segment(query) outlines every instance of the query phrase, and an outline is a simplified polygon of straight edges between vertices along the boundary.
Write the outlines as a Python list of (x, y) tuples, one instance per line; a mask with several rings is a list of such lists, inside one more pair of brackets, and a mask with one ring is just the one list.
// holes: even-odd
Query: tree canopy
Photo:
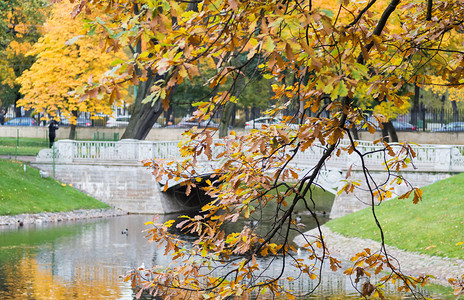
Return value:
[(40, 36), (42, 32), (42, 25), (48, 14), (49, 2), (44, 0), (26, 0), (22, 1), (14, 0), (2, 0), (0, 3), (0, 97), (0, 105), (6, 106), (10, 104), (16, 104), (16, 102), (21, 96), (19, 92), (20, 85), (14, 82), (17, 78), (34, 63), (34, 56), (26, 57), (26, 53), (31, 46)]
[[(124, 57), (124, 53), (102, 53), (97, 36), (87, 36), (84, 31), (85, 21), (82, 15), (75, 19), (71, 17), (72, 4), (62, 3), (54, 4), (51, 16), (43, 26), (44, 34), (27, 54), (38, 57), (29, 70), (25, 71), (17, 81), (21, 84), (21, 92), (25, 96), (17, 103), (28, 109), (32, 109), (47, 116), (69, 118), (71, 124), (75, 124), (77, 112), (86, 112), (112, 114), (112, 104), (116, 104), (108, 95), (102, 94), (98, 97), (75, 96), (75, 91), (82, 87), (84, 83), (96, 80), (111, 68), (110, 64), (120, 57)], [(121, 91), (121, 95), (128, 94)]]
[[(441, 84), (461, 88), (463, 83), (464, 54), (459, 43), (450, 43), (451, 39), (462, 34), (464, 18), (463, 0), (317, 1), (262, 1), (214, 0), (187, 2), (168, 0), (156, 1), (130, 0), (75, 0), (75, 14), (90, 13), (96, 9), (106, 9), (112, 21), (95, 20), (89, 31), (104, 28), (102, 37), (106, 49), (140, 45), (137, 55), (121, 63), (111, 80), (99, 85), (88, 85), (87, 94), (117, 90), (120, 84), (129, 81), (135, 84), (156, 77), (144, 102), (168, 106), (170, 95), (179, 83), (201, 77), (201, 64), (213, 65), (216, 72), (202, 82), (215, 92), (210, 99), (197, 102), (196, 118), (207, 120), (213, 112), (237, 101), (244, 69), (256, 62), (255, 72), (273, 81), (272, 107), (266, 112), (272, 116), (283, 116), (284, 122), (242, 135), (232, 134), (221, 142), (214, 142), (212, 131), (189, 131), (181, 149), (187, 159), (183, 163), (173, 162), (166, 164), (156, 161), (150, 163), (159, 181), (164, 178), (183, 179), (188, 192), (202, 182), (196, 169), (197, 156), (203, 155), (221, 164), (206, 182), (205, 190), (214, 200), (195, 217), (189, 217), (175, 226), (198, 237), (193, 243), (187, 243), (169, 231), (175, 221), (157, 225), (150, 231), (151, 239), (166, 246), (166, 253), (173, 253), (175, 264), (148, 270), (152, 276), (148, 281), (137, 272), (132, 273), (133, 281), (152, 293), (164, 296), (183, 293), (199, 298), (242, 296), (260, 292), (267, 296), (292, 295), (278, 283), (283, 278), (285, 264), (280, 265), (281, 272), (267, 276), (262, 271), (267, 268), (256, 263), (257, 256), (284, 257), (299, 268), (301, 275), (313, 280), (320, 280), (320, 270), (316, 264), (306, 263), (293, 255), (295, 251), (288, 238), (290, 231), (303, 232), (296, 220), (295, 206), (302, 202), (310, 214), (318, 220), (312, 208), (317, 199), (311, 198), (311, 189), (315, 186), (326, 161), (346, 151), (363, 161), (369, 153), (360, 153), (350, 130), (364, 119), (364, 107), (377, 105), (388, 111), (403, 110), (410, 96), (400, 93), (402, 87), (413, 83), (422, 86)], [(370, 273), (389, 272), (376, 281), (372, 278), (365, 282), (360, 292), (364, 297), (373, 294), (382, 298), (382, 286), (384, 282), (400, 280), (402, 290), (412, 290), (425, 278), (414, 278), (401, 273), (392, 263), (383, 244), (377, 251), (366, 250), (353, 258), (354, 266), (344, 272), (359, 281), (360, 277), (371, 277)], [(406, 143), (397, 152), (386, 142), (378, 141), (391, 156), (396, 154), (396, 158), (385, 162), (385, 168), (391, 173), (388, 182), (375, 182), (362, 162), (360, 167), (364, 174), (374, 217), (376, 203), (391, 195), (393, 184), (407, 185), (416, 203), (422, 198), (420, 190), (412, 186), (398, 171), (416, 156)], [(260, 218), (260, 209), (272, 203), (276, 206), (274, 224), (268, 232), (261, 233), (246, 225), (239, 232), (225, 233), (223, 224), (236, 222), (240, 217), (251, 220)], [(319, 163), (302, 175), (289, 165), (297, 153), (307, 151), (315, 147), (324, 147)], [(308, 241), (305, 250), (309, 259), (329, 263), (333, 270), (340, 268), (340, 262), (329, 253), (321, 235), (315, 242)], [(342, 192), (351, 193), (361, 186), (348, 178)], [(290, 116), (285, 114), (290, 104), (296, 104), (298, 111)], [(235, 58), (243, 54), (247, 59), (239, 64)], [(228, 81), (232, 83), (226, 91), (219, 88)], [(298, 129), (289, 128), (288, 122), (299, 123)], [(340, 144), (342, 139), (348, 139), (348, 146)], [(368, 124), (369, 132), (375, 131), (374, 125)], [(223, 274), (217, 275), (212, 270), (223, 270)], [(278, 263), (277, 259), (270, 259), (269, 264)], [(443, 81), (434, 81), (437, 76)]]

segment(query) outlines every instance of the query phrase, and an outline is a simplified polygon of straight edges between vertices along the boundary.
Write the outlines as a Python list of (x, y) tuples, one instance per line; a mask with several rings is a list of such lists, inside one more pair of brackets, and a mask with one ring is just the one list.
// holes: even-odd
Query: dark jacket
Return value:
[(49, 135), (55, 136), (53, 135), (55, 135), (55, 131), (59, 129), (59, 126), (57, 121), (53, 120), (52, 120), (49, 125)]

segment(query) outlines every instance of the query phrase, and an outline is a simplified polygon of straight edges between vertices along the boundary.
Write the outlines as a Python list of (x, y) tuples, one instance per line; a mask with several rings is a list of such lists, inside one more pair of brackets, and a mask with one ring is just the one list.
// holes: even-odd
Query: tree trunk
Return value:
[(222, 138), (228, 135), (228, 128), (231, 117), (232, 112), (234, 111), (235, 103), (231, 102), (228, 102), (225, 107), (224, 111), (221, 116), (219, 127), (219, 138)]
[(398, 137), (395, 129), (391, 121), (388, 121), (388, 122), (381, 124), (383, 125), (382, 132), (382, 137), (384, 137), (387, 142), (390, 142), (390, 138), (391, 138), (391, 142), (398, 142)]
[(137, 93), (132, 109), (131, 116), (128, 126), (120, 139), (131, 139), (144, 140), (159, 117), (163, 112), (161, 99), (156, 100), (154, 104), (151, 100), (145, 103), (141, 103), (150, 95), (150, 89), (154, 82), (162, 78), (159, 76), (148, 73), (148, 80), (139, 82)]
[(251, 109), (251, 120), (253, 120), (259, 117), (260, 115), (260, 113), (259, 108), (258, 108), (253, 104), (252, 108)]
[(235, 102), (232, 108), (231, 116), (230, 121), (230, 125), (233, 129), (235, 127), (236, 119), (236, 114), (237, 106)]
[[(71, 140), (74, 140), (76, 137), (76, 124), (70, 124), (70, 130), (68, 138)], [(77, 120), (78, 114), (78, 112), (74, 110), (73, 112), (72, 110), (72, 114)]]
[(457, 101), (451, 101), (452, 108), (453, 112), (453, 120), (454, 122), (458, 122), (459, 120), (459, 113), (458, 108), (456, 102)]
[[(156, 100), (153, 104), (152, 100), (145, 103), (141, 102), (151, 94), (150, 89), (154, 83), (161, 79), (167, 80), (164, 76), (160, 76), (153, 74), (152, 70), (148, 70), (147, 79), (146, 81), (141, 81), (137, 87), (137, 91), (134, 102), (131, 117), (127, 128), (121, 138), (122, 139), (133, 139), (144, 140), (161, 114), (162, 114), (164, 110), (162, 104), (161, 99)], [(197, 11), (198, 4), (194, 2), (189, 3), (187, 11), (194, 10), (192, 11)], [(140, 39), (134, 51), (136, 53), (141, 53), (141, 41)], [(134, 13), (139, 15), (140, 11), (138, 5), (134, 5)], [(171, 98), (176, 87), (173, 87), (169, 96)], [(140, 70), (137, 69), (137, 75), (141, 74)], [(176, 22), (173, 19), (173, 24)]]
[(444, 94), (443, 96), (442, 94), (441, 101), (442, 103), (440, 115), (440, 120), (442, 127), (444, 124), (444, 104), (446, 99)]
[(15, 109), (14, 107), (15, 117), (21, 117), (21, 107), (17, 106), (16, 107), (16, 102), (15, 105)]
[(172, 125), (174, 125), (173, 116), (173, 108), (170, 104), (168, 110), (164, 112), (165, 120), (165, 126)]
[(417, 126), (417, 120), (419, 109), (420, 88), (417, 84), (416, 82), (414, 85), (414, 98), (412, 111), (411, 118), (411, 124), (414, 124), (412, 125)]
[(358, 130), (354, 125), (350, 130), (352, 135), (355, 140), (359, 140), (359, 134)]
[(381, 132), (382, 132), (382, 136), (387, 143), (390, 141), (388, 133), (388, 128), (386, 127), (386, 123), (382, 123), (382, 127)]
[[(228, 135), (228, 129), (230, 122), (232, 118), (232, 114), (236, 112), (235, 111), (236, 103), (229, 101), (225, 106), (225, 108), (220, 120), (219, 129), (219, 137), (222, 138)], [(245, 77), (241, 74), (237, 74), (237, 76), (232, 84), (231, 91), (231, 95), (235, 98), (239, 96), (245, 85)]]

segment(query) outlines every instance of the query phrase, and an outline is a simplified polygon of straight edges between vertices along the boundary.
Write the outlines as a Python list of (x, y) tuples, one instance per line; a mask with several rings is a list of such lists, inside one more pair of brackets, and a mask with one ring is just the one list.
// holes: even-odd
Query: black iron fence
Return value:
[[(464, 109), (456, 109), (446, 108), (438, 109), (421, 107), (406, 114), (397, 116), (397, 121), (410, 124), (422, 131), (464, 131)], [(237, 118), (233, 119), (231, 126), (236, 127), (244, 127), (246, 122), (263, 116), (258, 108), (252, 108), (254, 109), (237, 110), (236, 113)], [(120, 124), (116, 126), (106, 125), (109, 118), (108, 116), (104, 116), (97, 119), (93, 119), (81, 116), (77, 120), (77, 127), (124, 127), (128, 124)], [(157, 121), (163, 128), (166, 123), (165, 119), (162, 117)], [(220, 114), (216, 114), (213, 119), (214, 122), (219, 123)], [(288, 110), (285, 115), (293, 115), (296, 113)], [(62, 122), (60, 126), (69, 126), (70, 123)], [(176, 124), (182, 120), (178, 118), (172, 123)], [(326, 117), (330, 117), (328, 112), (326, 116), (323, 111), (322, 115)], [(96, 135), (95, 139), (100, 139), (100, 137)], [(43, 122), (38, 124), (44, 126)], [(116, 137), (111, 137), (111, 139), (116, 139)], [(104, 140), (109, 137), (103, 137)]]
[(396, 118), (400, 122), (406, 122), (411, 124), (415, 126), (420, 130), (425, 131), (464, 131), (464, 110), (460, 109), (454, 110), (445, 108), (439, 109), (423, 108), (418, 109), (410, 111), (408, 114), (400, 115)]

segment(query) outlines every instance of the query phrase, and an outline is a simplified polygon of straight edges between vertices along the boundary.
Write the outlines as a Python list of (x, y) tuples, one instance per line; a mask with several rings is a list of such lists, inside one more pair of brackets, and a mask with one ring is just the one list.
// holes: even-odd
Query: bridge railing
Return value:
[(178, 147), (178, 141), (165, 141), (157, 142), (153, 141), (123, 140), (118, 142), (106, 141), (83, 141), (61, 140), (56, 142), (53, 149), (45, 149), (40, 152), (36, 160), (38, 162), (47, 162), (53, 159), (58, 163), (87, 162), (104, 162), (108, 163), (115, 162), (138, 162), (144, 160), (153, 158), (168, 159), (175, 159), (180, 158), (180, 153)]
[[(55, 143), (55, 154), (52, 153), (53, 149), (45, 149), (40, 152), (37, 158), (36, 162), (45, 162), (50, 161), (54, 158), (58, 163), (87, 162), (131, 162), (136, 163), (148, 159), (177, 159), (181, 157), (178, 147), (179, 141), (154, 141), (122, 140), (118, 142), (98, 141), (83, 141), (61, 140)], [(408, 169), (412, 170), (416, 168), (420, 170), (454, 172), (464, 172), (464, 145), (411, 145), (416, 155)], [(381, 150), (384, 145), (377, 145), (367, 141), (360, 141), (357, 148), (362, 153), (367, 153), (363, 159), (368, 168), (383, 169), (385, 161), (393, 158)], [(327, 148), (319, 144), (315, 145), (303, 152), (299, 152), (295, 158), (294, 163), (307, 168), (315, 165)], [(332, 155), (325, 165), (340, 169), (347, 169), (351, 166), (361, 168), (361, 162), (358, 156), (354, 154), (350, 155), (345, 151), (341, 151), (340, 156)], [(348, 141), (341, 141), (339, 148), (348, 146)], [(402, 146), (391, 144), (395, 150)]]
[[(411, 145), (412, 150), (415, 152), (415, 157), (410, 156), (411, 163), (406, 170), (419, 170), (453, 172), (464, 172), (464, 146), (458, 145)], [(383, 151), (384, 145), (376, 145), (371, 142), (362, 141), (358, 143), (357, 150), (364, 155), (364, 164), (370, 169), (385, 169), (385, 162), (393, 158), (387, 151)], [(347, 169), (351, 166), (355, 168), (362, 168), (362, 163), (360, 157), (355, 154), (349, 154), (345, 151), (341, 151), (339, 157), (334, 153), (326, 163), (327, 167), (342, 169)], [(326, 148), (319, 144), (315, 145), (303, 152), (299, 152), (295, 158), (295, 162), (302, 166), (314, 165), (320, 158), (323, 154)], [(400, 149), (401, 145), (391, 144), (395, 153)], [(339, 146), (346, 147), (349, 143), (344, 140)]]

